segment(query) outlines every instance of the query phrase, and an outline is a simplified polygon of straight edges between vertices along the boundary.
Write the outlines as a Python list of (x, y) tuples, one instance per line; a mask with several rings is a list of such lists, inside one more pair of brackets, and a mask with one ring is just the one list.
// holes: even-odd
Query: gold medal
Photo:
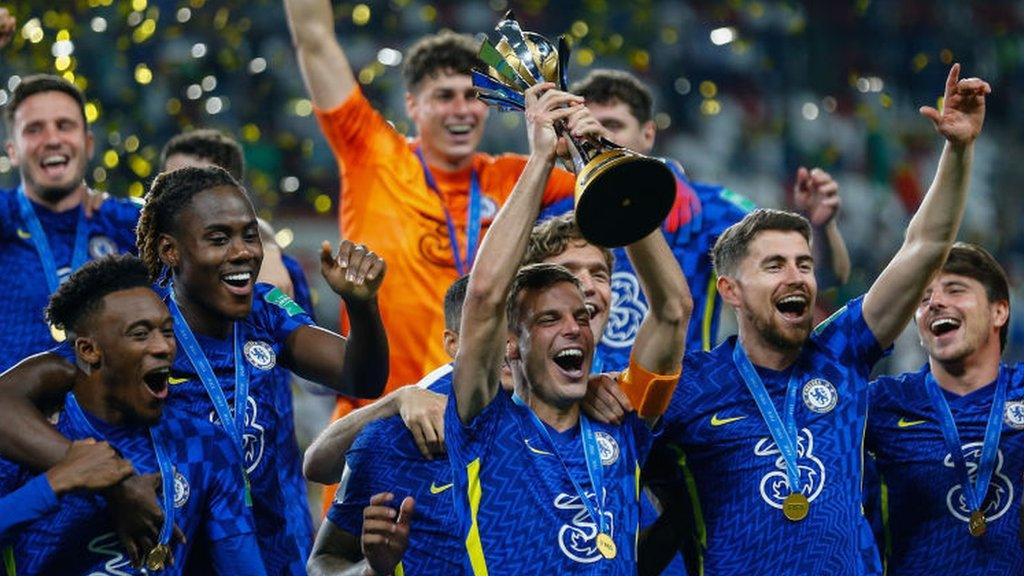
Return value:
[(601, 555), (606, 559), (615, 559), (617, 552), (617, 548), (611, 536), (606, 533), (598, 533), (596, 540), (596, 546)]
[(170, 557), (170, 549), (167, 545), (161, 544), (157, 544), (147, 555), (145, 561), (147, 570), (152, 572), (159, 571), (164, 569)]
[(64, 331), (54, 325), (50, 324), (50, 333), (52, 338), (58, 343), (62, 342), (66, 339), (66, 335)]
[(968, 523), (969, 531), (972, 536), (977, 538), (985, 535), (987, 528), (987, 522), (984, 513), (979, 510), (976, 510), (971, 512)]
[(783, 512), (786, 518), (791, 521), (797, 522), (806, 518), (809, 512), (809, 502), (805, 495), (799, 492), (794, 492), (785, 497), (783, 504)]

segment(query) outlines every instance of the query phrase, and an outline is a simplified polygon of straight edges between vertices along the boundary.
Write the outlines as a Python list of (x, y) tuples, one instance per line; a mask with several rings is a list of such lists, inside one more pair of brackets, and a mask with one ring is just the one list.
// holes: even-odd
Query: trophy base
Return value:
[(644, 238), (659, 227), (668, 215), (675, 201), (676, 187), (674, 174), (663, 162), (625, 149), (610, 149), (594, 157), (577, 176), (575, 194), (575, 218), (582, 234), (592, 244), (608, 248), (625, 246)]

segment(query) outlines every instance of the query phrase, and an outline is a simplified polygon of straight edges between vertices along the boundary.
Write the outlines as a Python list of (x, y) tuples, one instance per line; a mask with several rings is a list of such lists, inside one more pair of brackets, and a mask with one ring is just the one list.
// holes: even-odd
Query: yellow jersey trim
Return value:
[(471, 525), (466, 540), (466, 547), (469, 557), (474, 576), (486, 576), (488, 572), (480, 535), (478, 520), (478, 514), (482, 494), (479, 475), (480, 461), (478, 457), (467, 465), (467, 493), (471, 516)]

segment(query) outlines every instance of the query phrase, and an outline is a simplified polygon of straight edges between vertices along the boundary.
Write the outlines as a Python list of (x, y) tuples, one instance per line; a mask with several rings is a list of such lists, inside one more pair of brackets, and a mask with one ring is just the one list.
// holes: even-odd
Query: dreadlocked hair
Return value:
[(145, 202), (136, 229), (138, 254), (146, 266), (151, 280), (161, 285), (166, 285), (167, 280), (162, 274), (164, 267), (159, 255), (158, 240), (161, 234), (172, 234), (176, 231), (178, 214), (189, 205), (194, 196), (206, 190), (223, 186), (229, 186), (242, 190), (241, 185), (224, 169), (217, 167), (196, 168), (192, 166), (161, 174), (157, 176), (145, 198)]

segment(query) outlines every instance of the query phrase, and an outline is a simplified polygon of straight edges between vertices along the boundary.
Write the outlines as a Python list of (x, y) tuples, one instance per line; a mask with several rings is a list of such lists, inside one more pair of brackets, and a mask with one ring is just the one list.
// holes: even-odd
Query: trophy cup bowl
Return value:
[[(676, 194), (675, 174), (662, 161), (622, 147), (603, 139), (599, 143), (577, 140), (556, 125), (560, 133), (569, 140), (569, 151), (576, 174), (575, 197), (575, 218), (582, 234), (591, 243), (605, 247), (625, 246), (643, 238), (658, 228), (671, 210)], [(480, 58), (489, 68), (486, 73), (474, 70), (472, 76), (480, 100), (501, 111), (522, 111), (526, 108), (523, 91), (538, 82), (554, 82), (563, 92), (568, 90), (567, 71), (570, 49), (564, 36), (559, 38), (558, 47), (539, 34), (522, 30), (510, 10), (496, 28), (503, 38), (495, 45), (484, 39), (480, 49)]]

